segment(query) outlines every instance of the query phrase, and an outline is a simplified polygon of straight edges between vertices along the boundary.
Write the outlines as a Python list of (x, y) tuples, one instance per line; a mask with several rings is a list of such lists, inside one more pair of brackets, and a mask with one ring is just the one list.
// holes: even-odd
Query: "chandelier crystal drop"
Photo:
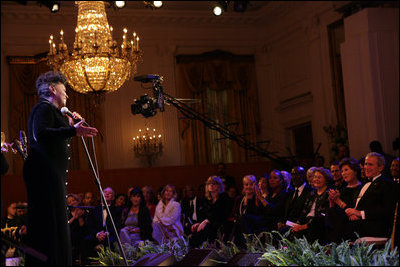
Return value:
[(108, 23), (107, 16), (105, 10), (105, 5), (103, 1), (76, 1), (75, 3), (78, 7), (77, 26), (75, 29), (75, 38), (73, 51), (69, 54), (67, 46), (64, 41), (64, 34), (62, 29), (60, 33), (60, 42), (57, 49), (53, 35), (50, 35), (49, 46), (49, 51), (47, 59), (48, 64), (56, 71), (58, 70), (65, 75), (72, 89), (80, 93), (89, 94), (101, 94), (116, 91), (129, 79), (131, 74), (137, 72), (137, 63), (142, 61), (142, 51), (139, 47), (139, 36), (134, 32), (129, 42), (127, 35), (127, 29), (123, 30), (122, 43), (119, 48), (116, 41), (112, 37), (113, 28)]

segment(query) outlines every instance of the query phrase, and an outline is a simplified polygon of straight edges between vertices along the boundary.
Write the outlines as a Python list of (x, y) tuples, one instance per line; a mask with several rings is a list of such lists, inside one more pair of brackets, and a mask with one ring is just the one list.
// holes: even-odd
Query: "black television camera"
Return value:
[(133, 104), (131, 106), (131, 111), (133, 115), (142, 114), (146, 118), (156, 115), (158, 108), (161, 112), (164, 111), (164, 93), (161, 84), (164, 78), (156, 74), (145, 74), (147, 75), (135, 76), (133, 80), (141, 82), (143, 87), (143, 83), (152, 83), (153, 97), (149, 97), (147, 94), (140, 96), (140, 99), (135, 99)]
[(141, 96), (140, 95), (140, 99), (135, 99), (133, 104), (131, 106), (131, 111), (133, 115), (140, 114), (141, 114), (146, 118), (154, 116), (157, 112), (158, 104), (151, 98), (146, 94)]

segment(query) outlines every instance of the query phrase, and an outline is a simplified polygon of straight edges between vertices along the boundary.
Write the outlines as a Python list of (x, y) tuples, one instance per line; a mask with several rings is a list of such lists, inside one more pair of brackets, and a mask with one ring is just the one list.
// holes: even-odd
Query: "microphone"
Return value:
[[(77, 123), (81, 121), (80, 119), (76, 119), (73, 117), (73, 113), (66, 107), (62, 107), (61, 110), (60, 110), (63, 115), (67, 115), (73, 119), (74, 123)], [(83, 123), (83, 124), (89, 127), (90, 127), (88, 123), (86, 122)]]
[(77, 123), (81, 121), (82, 120), (76, 119), (73, 117), (73, 113), (66, 107), (62, 107), (61, 109), (61, 113), (64, 115), (66, 115), (72, 118), (75, 124), (76, 123)]

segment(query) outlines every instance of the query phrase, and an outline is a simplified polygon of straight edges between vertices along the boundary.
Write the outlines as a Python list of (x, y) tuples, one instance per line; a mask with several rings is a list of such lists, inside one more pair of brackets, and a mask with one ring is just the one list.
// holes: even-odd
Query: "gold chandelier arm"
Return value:
[(64, 31), (60, 32), (61, 43), (58, 46), (59, 50), (56, 49), (55, 40), (51, 34), (49, 42), (48, 64), (65, 75), (72, 89), (80, 93), (88, 94), (93, 93), (98, 94), (112, 92), (117, 90), (129, 79), (132, 72), (136, 73), (137, 63), (142, 61), (142, 50), (139, 49), (139, 37), (135, 31), (133, 35), (136, 39), (129, 43), (127, 39), (127, 34), (128, 30), (124, 29), (122, 46), (118, 46), (116, 41), (112, 37), (112, 28), (108, 23), (104, 2), (100, 1), (77, 1), (78, 8), (77, 25), (75, 29), (75, 37), (71, 56), (68, 52), (67, 46), (64, 42)]

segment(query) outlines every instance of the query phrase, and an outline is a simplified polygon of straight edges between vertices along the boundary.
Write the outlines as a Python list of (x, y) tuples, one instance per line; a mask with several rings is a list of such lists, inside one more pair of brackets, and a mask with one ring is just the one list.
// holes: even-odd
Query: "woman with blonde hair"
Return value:
[(235, 215), (236, 213), (235, 225), (232, 233), (235, 244), (241, 248), (245, 246), (245, 242), (243, 234), (250, 234), (257, 233), (262, 227), (263, 222), (261, 214), (262, 210), (259, 202), (258, 204), (256, 190), (261, 196), (261, 192), (257, 185), (257, 181), (255, 175), (245, 175), (242, 180), (243, 185), (242, 196), (235, 204)]
[(150, 212), (151, 217), (153, 218), (154, 216), (157, 202), (155, 201), (156, 199), (152, 187), (148, 186), (144, 186), (141, 190), (142, 190), (146, 205)]
[(307, 181), (308, 185), (313, 188), (314, 188), (313, 183), (313, 179), (314, 173), (317, 168), (318, 167), (312, 166), (314, 167), (310, 167), (307, 171), (306, 173)]
[(205, 195), (206, 198), (204, 211), (201, 218), (205, 218), (202, 222), (193, 224), (191, 230), (193, 234), (190, 240), (190, 245), (196, 247), (200, 245), (208, 239), (209, 242), (213, 242), (217, 237), (218, 232), (223, 231), (223, 226), (224, 228), (231, 210), (227, 208), (229, 205), (229, 198), (226, 192), (224, 192), (224, 185), (220, 177), (216, 176), (211, 176), (206, 180)]
[(176, 190), (174, 185), (166, 184), (161, 192), (161, 199), (157, 204), (153, 220), (153, 238), (160, 244), (170, 240), (178, 239), (183, 237), (183, 227), (180, 220), (181, 216), (181, 207), (179, 202), (175, 201), (176, 195)]

